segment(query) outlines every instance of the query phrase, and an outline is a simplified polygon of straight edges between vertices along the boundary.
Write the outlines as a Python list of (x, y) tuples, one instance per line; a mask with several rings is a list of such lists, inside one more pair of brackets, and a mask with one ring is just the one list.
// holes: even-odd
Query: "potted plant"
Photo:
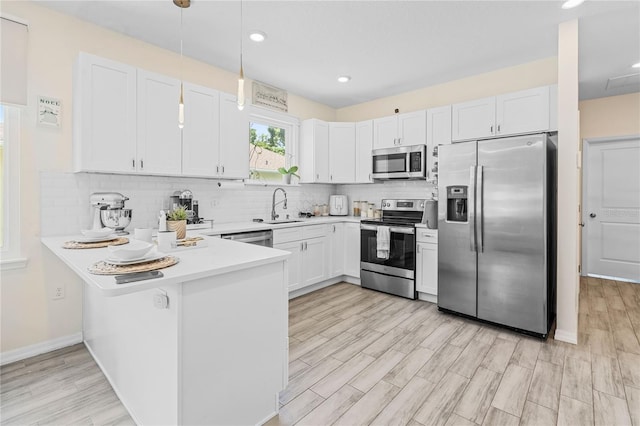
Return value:
[(283, 183), (288, 184), (292, 183), (291, 182), (291, 177), (292, 175), (297, 177), (300, 178), (300, 176), (296, 173), (299, 169), (298, 166), (293, 166), (288, 169), (287, 169), (283, 167), (278, 168), (279, 173), (282, 175), (283, 179)]
[(167, 213), (167, 230), (172, 231), (176, 231), (176, 239), (183, 239), (186, 237), (187, 211), (186, 206), (181, 205), (176, 208), (172, 210)]

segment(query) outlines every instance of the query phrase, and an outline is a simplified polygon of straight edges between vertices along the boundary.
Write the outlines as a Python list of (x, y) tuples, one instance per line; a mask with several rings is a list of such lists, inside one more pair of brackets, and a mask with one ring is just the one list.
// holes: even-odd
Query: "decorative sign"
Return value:
[(50, 98), (42, 96), (38, 96), (38, 123), (41, 125), (55, 127), (60, 127), (61, 123), (61, 101), (58, 99)]
[(287, 91), (277, 88), (258, 82), (254, 81), (252, 85), (252, 103), (255, 105), (266, 107), (277, 111), (288, 112), (288, 96)]

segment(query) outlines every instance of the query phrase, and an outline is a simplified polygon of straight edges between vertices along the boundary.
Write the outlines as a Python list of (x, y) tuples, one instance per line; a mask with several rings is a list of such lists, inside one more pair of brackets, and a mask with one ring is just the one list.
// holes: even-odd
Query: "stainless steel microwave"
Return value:
[(383, 180), (398, 179), (426, 179), (426, 145), (414, 145), (380, 149), (374, 149), (372, 152), (372, 175), (373, 179)]

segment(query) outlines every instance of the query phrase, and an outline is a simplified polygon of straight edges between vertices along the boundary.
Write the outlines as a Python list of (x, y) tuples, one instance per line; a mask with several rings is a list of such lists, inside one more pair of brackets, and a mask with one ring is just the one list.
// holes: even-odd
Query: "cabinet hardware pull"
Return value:
[(142, 170), (144, 167), (144, 162), (142, 158), (140, 161), (140, 166)]
[(493, 134), (494, 133), (493, 129), (493, 125), (491, 125), (490, 128), (490, 133)]
[(316, 179), (319, 180), (319, 174), (316, 174)]
[(216, 173), (219, 173), (219, 166), (216, 166)]
[(304, 243), (305, 249), (306, 252), (308, 248), (308, 243), (306, 242)]
[(135, 159), (132, 159), (132, 168), (135, 169)]
[(417, 252), (418, 253), (420, 253), (420, 245), (418, 245), (416, 246)]
[(222, 174), (224, 174), (225, 170), (224, 164), (221, 169), (222, 169)]
[(333, 226), (333, 233), (337, 232), (336, 231), (336, 228), (334, 224)]
[(497, 126), (497, 132), (499, 133), (501, 130), (501, 126), (499, 123)]

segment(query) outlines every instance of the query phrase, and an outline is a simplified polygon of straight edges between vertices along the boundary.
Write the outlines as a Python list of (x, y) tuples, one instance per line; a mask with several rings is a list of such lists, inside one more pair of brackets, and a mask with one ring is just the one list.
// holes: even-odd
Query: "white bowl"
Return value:
[(98, 229), (85, 230), (81, 230), (81, 232), (85, 237), (92, 238), (99, 238), (108, 236), (113, 233), (113, 229), (105, 227)]
[(153, 244), (147, 242), (136, 240), (129, 240), (131, 241), (127, 244), (115, 246), (108, 246), (111, 257), (122, 260), (126, 260), (139, 259), (144, 257), (154, 246)]

